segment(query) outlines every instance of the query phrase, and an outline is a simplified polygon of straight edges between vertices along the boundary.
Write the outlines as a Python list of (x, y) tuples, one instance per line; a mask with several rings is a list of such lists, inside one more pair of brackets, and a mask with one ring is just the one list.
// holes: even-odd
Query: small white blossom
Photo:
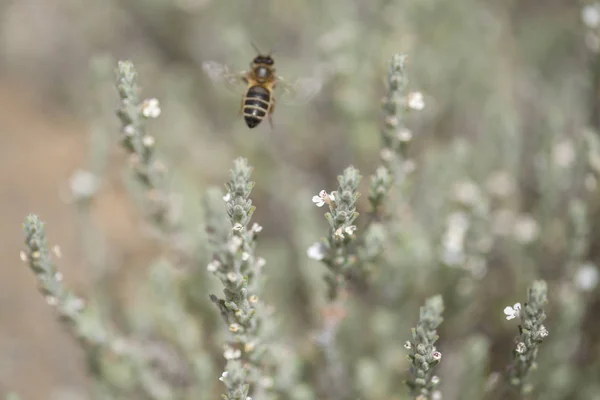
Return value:
[(582, 20), (587, 27), (592, 29), (598, 27), (600, 24), (600, 8), (598, 2), (593, 4), (589, 4), (583, 7), (581, 12), (581, 16)]
[(232, 348), (233, 347), (226, 346), (225, 350), (223, 354), (224, 358), (227, 360), (232, 360), (237, 359), (241, 357), (241, 350)]
[(425, 104), (423, 94), (420, 92), (412, 92), (408, 94), (407, 104), (409, 108), (416, 110), (421, 110), (424, 108)]
[(232, 272), (227, 273), (227, 279), (231, 282), (235, 282), (239, 279), (239, 275), (235, 272), (232, 271)]
[(56, 245), (52, 247), (52, 251), (58, 259), (62, 257), (62, 252), (60, 246)]
[(598, 269), (595, 265), (591, 263), (587, 263), (579, 267), (574, 277), (574, 283), (577, 288), (581, 291), (585, 291), (586, 292), (594, 290), (598, 283), (599, 278), (599, 274)]
[(394, 155), (394, 152), (390, 149), (386, 147), (380, 151), (380, 155), (381, 159), (385, 161), (389, 161), (393, 159)]
[(238, 236), (233, 236), (230, 240), (228, 244), (228, 250), (232, 253), (234, 253), (238, 251), (243, 242), (243, 240)]
[(81, 298), (77, 298), (73, 300), (71, 305), (75, 311), (80, 311), (85, 307), (85, 303), (83, 299)]
[(234, 333), (240, 331), (242, 328), (239, 324), (235, 323), (233, 323), (229, 325), (229, 331)]
[(309, 258), (319, 261), (324, 259), (326, 252), (325, 246), (320, 242), (316, 242), (307, 249), (307, 254)]
[(343, 239), (344, 237), (342, 229), (342, 227), (338, 227), (334, 233), (335, 238), (339, 239)]
[(232, 228), (233, 231), (242, 231), (243, 227), (244, 226), (240, 223), (235, 223), (233, 227)]
[(133, 125), (131, 124), (127, 124), (123, 129), (124, 134), (127, 136), (133, 136), (135, 133), (135, 129)]
[(442, 353), (438, 351), (434, 351), (432, 354), (432, 358), (437, 361), (441, 360), (442, 356)]
[(231, 194), (228, 192), (224, 197), (223, 195), (223, 199), (225, 202), (229, 202), (231, 199)]
[(406, 128), (404, 128), (397, 131), (396, 136), (400, 142), (407, 142), (411, 140), (413, 136), (412, 131)]
[(516, 318), (520, 315), (521, 305), (520, 303), (515, 303), (513, 307), (507, 306), (504, 310), (505, 315), (506, 313), (506, 319), (509, 320)]
[(227, 378), (228, 374), (228, 371), (224, 371), (219, 379), (220, 381), (225, 382), (223, 381)]
[(78, 170), (70, 177), (70, 187), (72, 195), (76, 199), (88, 198), (92, 196), (97, 190), (99, 186), (99, 179), (92, 172), (84, 170)]
[(442, 400), (442, 392), (438, 390), (437, 390), (433, 392), (432, 395), (431, 399), (434, 400)]
[(241, 258), (244, 262), (245, 261), (249, 260), (250, 256), (251, 255), (247, 252), (243, 252), (241, 256)]
[(55, 281), (60, 282), (64, 281), (63, 280), (63, 274), (60, 272), (56, 272), (54, 275), (54, 277)]
[(266, 265), (266, 260), (264, 258), (260, 257), (259, 256), (256, 260), (256, 266), (259, 268), (265, 267), (263, 266)]
[(406, 341), (404, 344), (404, 348), (407, 349), (411, 349), (412, 347), (412, 345), (410, 341)]
[(352, 236), (356, 230), (357, 227), (355, 225), (351, 225), (344, 228), (344, 232), (349, 236)]
[(212, 273), (216, 272), (221, 265), (220, 261), (216, 260), (212, 260), (207, 266), (207, 271)]
[(26, 262), (28, 261), (28, 257), (26, 253), (27, 252), (21, 251), (20, 253), (20, 257), (21, 261)]
[(542, 325), (539, 330), (538, 333), (540, 337), (544, 338), (548, 336), (549, 335), (549, 331), (547, 329), (544, 325)]
[(49, 295), (45, 297), (45, 299), (48, 305), (53, 306), (57, 305), (58, 303), (58, 299), (54, 296)]
[(319, 207), (321, 207), (325, 204), (331, 204), (331, 201), (334, 201), (334, 195), (332, 194), (328, 194), (325, 190), (321, 190), (319, 194), (312, 197), (312, 201)]
[(439, 377), (435, 375), (433, 377), (432, 375), (431, 382), (435, 385), (437, 385), (440, 381)]
[(154, 146), (155, 142), (155, 140), (153, 136), (149, 135), (145, 135), (142, 140), (143, 145), (146, 147), (150, 147)]
[(519, 342), (516, 347), (516, 352), (520, 354), (526, 353), (525, 352), (527, 348), (526, 347), (526, 346), (523, 342)]
[(252, 226), (251, 230), (256, 233), (258, 233), (262, 231), (263, 229), (263, 227), (257, 223), (254, 223)]
[(160, 115), (161, 111), (160, 106), (158, 99), (154, 98), (150, 98), (152, 99), (147, 99), (143, 101), (142, 108), (142, 113), (144, 117), (149, 118), (156, 118)]

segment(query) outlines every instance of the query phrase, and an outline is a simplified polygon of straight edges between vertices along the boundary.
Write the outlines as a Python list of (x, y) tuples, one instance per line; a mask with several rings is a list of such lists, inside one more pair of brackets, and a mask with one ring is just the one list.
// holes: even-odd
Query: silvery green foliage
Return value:
[(536, 360), (540, 345), (549, 333), (543, 323), (546, 318), (544, 307), (547, 303), (547, 286), (546, 281), (534, 281), (532, 286), (528, 289), (528, 298), (519, 313), (521, 321), (519, 328), (519, 336), (515, 339), (516, 344), (513, 354), (513, 360), (507, 369), (506, 377), (511, 385), (519, 390), (520, 394), (528, 394), (533, 388), (528, 382), (528, 376), (532, 369), (536, 368)]
[(384, 204), (395, 179), (401, 178), (402, 164), (406, 159), (406, 151), (412, 137), (411, 132), (404, 126), (404, 114), (406, 110), (406, 103), (405, 94), (408, 83), (406, 76), (406, 54), (397, 54), (392, 57), (388, 71), (388, 90), (382, 102), (383, 124), (381, 131), (382, 144), (381, 157), (383, 165), (377, 168), (375, 173), (371, 178), (369, 198), (374, 213)]
[(411, 364), (410, 369), (410, 377), (406, 382), (411, 395), (420, 400), (440, 398), (440, 394), (436, 389), (439, 383), (439, 378), (433, 374), (433, 368), (441, 361), (442, 353), (438, 351), (434, 345), (438, 338), (437, 329), (443, 321), (442, 314), (444, 310), (443, 299), (439, 294), (426, 300), (425, 305), (420, 308), (420, 314), (419, 321), (416, 327), (411, 330), (412, 336), (412, 340), (406, 342), (405, 347), (409, 352), (408, 358)]
[(254, 183), (250, 180), (252, 169), (244, 158), (239, 158), (234, 161), (234, 166), (231, 172), (231, 181), (226, 184), (227, 192), (224, 199), (231, 226), (230, 232), (225, 241), (218, 243), (218, 237), (212, 239), (217, 248), (208, 269), (219, 278), (223, 286), (224, 297), (210, 296), (212, 301), (217, 305), (231, 335), (231, 339), (225, 347), (224, 353), (227, 363), (220, 380), (227, 386), (227, 392), (223, 397), (228, 400), (247, 400), (250, 392), (262, 394), (273, 385), (270, 375), (269, 367), (265, 357), (268, 350), (263, 342), (264, 338), (263, 333), (266, 324), (267, 310), (259, 297), (259, 277), (266, 260), (255, 255), (257, 235), (263, 229), (257, 223), (248, 228), (254, 209), (250, 196)]
[(28, 215), (24, 224), (26, 250), (20, 257), (27, 263), (38, 279), (40, 292), (44, 295), (48, 305), (56, 308), (60, 318), (69, 328), (72, 335), (78, 339), (88, 354), (89, 368), (93, 371), (98, 384), (107, 392), (118, 398), (137, 389), (142, 390), (148, 398), (155, 400), (164, 400), (171, 399), (173, 395), (171, 387), (161, 379), (151, 365), (151, 360), (145, 348), (112, 329), (101, 319), (99, 311), (64, 286), (62, 275), (55, 266), (47, 241), (44, 224), (37, 215)]
[(343, 174), (338, 177), (338, 189), (329, 194), (324, 191), (320, 193), (321, 204), (327, 204), (330, 210), (324, 215), (329, 224), (329, 235), (313, 245), (317, 255), (312, 257), (322, 260), (329, 270), (325, 277), (328, 287), (328, 296), (331, 301), (335, 300), (346, 283), (346, 279), (351, 277), (353, 267), (357, 265), (357, 256), (351, 253), (350, 247), (356, 238), (355, 232), (356, 228), (355, 221), (358, 216), (356, 209), (356, 201), (360, 195), (358, 188), (362, 177), (356, 168), (350, 166), (345, 169)]
[(181, 227), (180, 222), (176, 219), (165, 177), (166, 167), (157, 157), (154, 137), (147, 133), (145, 125), (148, 118), (157, 118), (161, 112), (158, 100), (154, 98), (141, 100), (139, 93), (140, 89), (137, 83), (137, 73), (132, 62), (128, 61), (119, 61), (117, 71), (117, 87), (120, 99), (120, 103), (117, 113), (122, 125), (122, 145), (129, 155), (130, 166), (136, 180), (142, 188), (151, 221), (164, 238), (172, 241), (180, 236)]

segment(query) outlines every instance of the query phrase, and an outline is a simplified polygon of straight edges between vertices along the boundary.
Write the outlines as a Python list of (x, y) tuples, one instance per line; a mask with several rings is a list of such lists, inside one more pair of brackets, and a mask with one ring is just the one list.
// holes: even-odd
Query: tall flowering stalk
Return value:
[(268, 310), (259, 298), (261, 270), (265, 264), (265, 260), (255, 255), (257, 236), (263, 227), (255, 223), (249, 228), (249, 224), (254, 210), (250, 196), (254, 183), (250, 180), (252, 169), (248, 164), (246, 159), (239, 158), (234, 161), (234, 166), (231, 172), (231, 181), (226, 184), (227, 192), (224, 198), (227, 204), (227, 214), (231, 223), (231, 231), (227, 239), (220, 242), (218, 237), (213, 239), (216, 249), (213, 259), (208, 266), (208, 270), (218, 277), (223, 285), (223, 298), (211, 294), (211, 299), (218, 307), (231, 335), (225, 348), (224, 355), (227, 361), (225, 369), (220, 379), (226, 385), (227, 391), (223, 398), (230, 400), (248, 400), (251, 392), (258, 398), (265, 398), (266, 394), (273, 385), (271, 368), (267, 355), (267, 347), (264, 342), (264, 334), (268, 321)]
[(441, 393), (436, 390), (439, 383), (439, 378), (433, 374), (433, 368), (441, 361), (442, 353), (438, 351), (434, 345), (438, 338), (437, 329), (443, 321), (442, 314), (444, 310), (443, 300), (441, 296), (437, 295), (426, 300), (425, 305), (420, 308), (420, 316), (419, 321), (416, 327), (412, 329), (412, 340), (405, 342), (405, 348), (410, 351), (408, 357), (411, 363), (410, 372), (411, 378), (405, 382), (409, 388), (411, 396), (418, 400), (437, 400), (441, 399)]
[(129, 155), (130, 166), (135, 178), (143, 193), (148, 214), (151, 223), (168, 247), (180, 260), (187, 257), (185, 237), (182, 225), (173, 202), (174, 198), (168, 187), (166, 177), (167, 167), (158, 159), (155, 143), (155, 138), (146, 131), (146, 120), (159, 117), (161, 112), (159, 101), (155, 98), (140, 99), (140, 89), (137, 82), (137, 73), (131, 61), (119, 61), (117, 71), (117, 88), (121, 102), (116, 113), (122, 124), (122, 146)]
[[(104, 323), (97, 308), (87, 304), (64, 285), (62, 275), (57, 269), (47, 242), (44, 223), (35, 215), (28, 215), (24, 224), (26, 250), (21, 253), (21, 258), (35, 274), (38, 280), (40, 293), (45, 296), (46, 302), (57, 310), (60, 320), (66, 324), (88, 354), (89, 367), (100, 384), (107, 386), (108, 390), (117, 392), (141, 389), (148, 398), (156, 400), (173, 399), (172, 389), (152, 369), (144, 348), (137, 343), (126, 338)], [(54, 247), (54, 254), (60, 256), (59, 248)]]
[(331, 301), (336, 300), (340, 292), (345, 286), (346, 280), (350, 275), (357, 262), (357, 256), (351, 253), (351, 246), (356, 238), (356, 227), (354, 223), (359, 214), (356, 210), (356, 201), (360, 195), (358, 188), (362, 177), (356, 168), (349, 166), (342, 175), (338, 176), (338, 189), (330, 193), (323, 190), (318, 195), (313, 197), (313, 202), (320, 207), (327, 204), (330, 210), (324, 215), (329, 224), (329, 235), (312, 245), (308, 251), (309, 257), (323, 262), (328, 269), (325, 279), (328, 285), (328, 296)]
[(419, 92), (413, 92), (407, 93), (406, 89), (408, 82), (406, 71), (406, 64), (407, 56), (403, 54), (395, 54), (390, 63), (387, 82), (388, 88), (386, 95), (382, 100), (383, 123), (381, 129), (382, 149), (380, 154), (382, 165), (377, 168), (375, 173), (371, 178), (371, 184), (369, 196), (373, 214), (377, 213), (386, 201), (393, 183), (402, 180), (406, 170), (412, 165), (408, 159), (407, 151), (413, 136), (412, 132), (405, 126), (404, 120), (407, 109), (421, 110), (424, 106), (423, 95)]
[(528, 377), (530, 373), (536, 366), (536, 360), (540, 345), (549, 333), (543, 323), (546, 318), (546, 315), (543, 307), (547, 304), (547, 285), (545, 281), (535, 281), (532, 286), (528, 289), (528, 299), (522, 308), (519, 302), (512, 307), (507, 307), (504, 311), (508, 319), (520, 317), (519, 334), (515, 339), (516, 346), (513, 352), (513, 360), (506, 370), (506, 377), (510, 385), (518, 389), (521, 394), (526, 394), (531, 392), (533, 388), (528, 382)]

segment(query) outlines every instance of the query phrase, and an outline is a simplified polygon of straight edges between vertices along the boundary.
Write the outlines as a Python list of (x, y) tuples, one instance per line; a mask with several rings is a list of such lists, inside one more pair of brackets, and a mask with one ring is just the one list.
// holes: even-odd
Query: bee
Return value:
[(204, 62), (202, 66), (204, 71), (213, 82), (224, 85), (230, 89), (235, 89), (238, 95), (242, 85), (246, 86), (242, 96), (241, 106), (239, 114), (243, 115), (246, 124), (250, 129), (254, 128), (267, 118), (272, 129), (273, 127), (272, 117), (275, 107), (275, 98), (274, 93), (276, 86), (283, 90), (280, 100), (282, 104), (294, 105), (305, 104), (319, 92), (322, 86), (322, 79), (317, 77), (299, 78), (291, 83), (277, 75), (273, 59), (270, 52), (266, 54), (261, 53), (256, 46), (252, 44), (257, 54), (251, 62), (249, 70), (237, 73), (231, 72), (227, 66), (213, 61)]

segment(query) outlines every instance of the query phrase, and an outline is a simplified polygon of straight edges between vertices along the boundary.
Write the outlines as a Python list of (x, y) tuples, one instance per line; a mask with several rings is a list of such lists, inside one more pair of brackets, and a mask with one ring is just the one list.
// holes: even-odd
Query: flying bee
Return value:
[(322, 80), (316, 77), (306, 78), (300, 78), (289, 82), (276, 74), (274, 63), (271, 53), (263, 54), (253, 45), (258, 55), (251, 61), (249, 70), (237, 73), (231, 72), (227, 66), (213, 61), (203, 62), (203, 70), (216, 84), (223, 84), (230, 89), (235, 89), (238, 96), (242, 85), (246, 86), (242, 99), (240, 111), (248, 127), (253, 128), (259, 125), (266, 117), (273, 128), (272, 117), (275, 107), (275, 100), (274, 91), (276, 87), (281, 88), (283, 92), (278, 100), (283, 104), (294, 105), (305, 104), (319, 92), (322, 86)]

